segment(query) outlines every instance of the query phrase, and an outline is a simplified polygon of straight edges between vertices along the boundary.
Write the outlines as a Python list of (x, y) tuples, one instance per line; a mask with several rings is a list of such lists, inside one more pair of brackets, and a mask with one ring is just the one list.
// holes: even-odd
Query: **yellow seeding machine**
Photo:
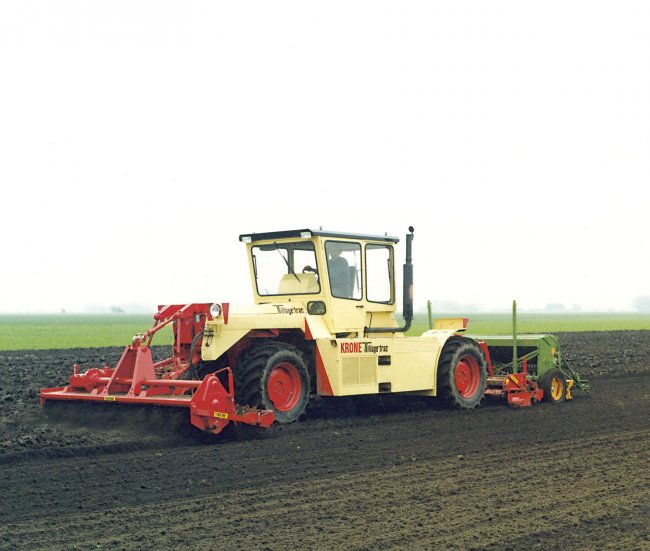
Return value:
[[(76, 365), (67, 386), (40, 390), (40, 401), (71, 400), (181, 407), (188, 407), (192, 425), (217, 435), (229, 422), (266, 426), (299, 420), (313, 396), (346, 396), (380, 394), (413, 394), (438, 398), (451, 407), (470, 410), (479, 406), (486, 395), (501, 396), (512, 406), (529, 406), (542, 399), (556, 404), (571, 398), (572, 389), (589, 387), (562, 357), (557, 339), (551, 335), (517, 335), (515, 321), (512, 336), (467, 336), (467, 318), (439, 319), (421, 336), (406, 336), (413, 320), (413, 276), (412, 253), (413, 227), (406, 236), (406, 258), (403, 268), (403, 326), (396, 321), (395, 247), (398, 237), (350, 234), (308, 229), (240, 235), (247, 248), (254, 302), (250, 308), (230, 308), (229, 302), (160, 306), (151, 329), (135, 336), (115, 367), (102, 366), (80, 373)], [(171, 358), (155, 362), (150, 348), (154, 334), (171, 323), (174, 337)]]

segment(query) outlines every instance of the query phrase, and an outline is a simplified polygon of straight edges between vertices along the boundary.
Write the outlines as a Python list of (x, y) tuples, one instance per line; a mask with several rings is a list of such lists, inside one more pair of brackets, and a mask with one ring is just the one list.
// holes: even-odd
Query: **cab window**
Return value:
[(327, 258), (327, 268), (332, 296), (338, 298), (358, 300), (362, 299), (361, 284), (361, 247), (359, 243), (346, 242), (340, 241), (327, 241), (325, 245), (325, 250)]
[(391, 304), (393, 302), (392, 261), (392, 247), (375, 244), (368, 244), (366, 247), (366, 296), (368, 301), (374, 302)]
[(320, 286), (314, 246), (312, 242), (296, 242), (292, 243), (277, 243), (254, 246), (251, 249), (257, 291), (260, 296), (301, 294), (315, 294), (320, 292)]

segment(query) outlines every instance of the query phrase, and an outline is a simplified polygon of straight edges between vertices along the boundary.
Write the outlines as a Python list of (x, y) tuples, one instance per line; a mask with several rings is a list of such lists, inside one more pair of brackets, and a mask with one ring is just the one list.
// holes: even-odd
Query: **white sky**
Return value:
[[(252, 301), (247, 264), (239, 233), (308, 227), (403, 236), (409, 224), (415, 226), (414, 256), (416, 306), (429, 299), (507, 309), (515, 297), (522, 308), (542, 307), (548, 303), (580, 304), (583, 309), (630, 309), (634, 296), (650, 294), (650, 219), (650, 2), (503, 1), (321, 2), (15, 1), (0, 2), (0, 155), (1, 215), (0, 312), (83, 310), (92, 305), (143, 304), (222, 300), (245, 304)], [(404, 262), (402, 238), (397, 260)]]

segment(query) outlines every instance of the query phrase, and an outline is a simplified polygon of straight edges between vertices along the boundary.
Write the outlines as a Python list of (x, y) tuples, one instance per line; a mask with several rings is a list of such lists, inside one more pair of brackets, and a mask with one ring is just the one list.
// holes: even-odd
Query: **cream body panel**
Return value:
[[(257, 329), (296, 329), (304, 331), (306, 317), (311, 317), (306, 312), (306, 306), (299, 302), (278, 302), (271, 304), (258, 305), (251, 307), (230, 309), (228, 323), (224, 323), (223, 316), (205, 323), (205, 331), (201, 351), (202, 359), (206, 361), (215, 360), (228, 350), (241, 339), (247, 335), (249, 331)], [(315, 327), (319, 325), (314, 323)]]
[(400, 334), (389, 337), (354, 339), (317, 338), (316, 342), (331, 386), (333, 395), (340, 396), (366, 394), (375, 394), (380, 392), (412, 392), (432, 396), (436, 396), (436, 383), (437, 367), (442, 347), (454, 331), (431, 331), (424, 337), (406, 337)]

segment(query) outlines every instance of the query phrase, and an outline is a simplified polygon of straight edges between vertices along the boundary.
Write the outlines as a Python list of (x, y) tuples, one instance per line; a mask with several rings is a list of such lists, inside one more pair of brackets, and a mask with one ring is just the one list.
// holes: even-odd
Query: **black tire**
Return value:
[(448, 407), (460, 409), (473, 409), (479, 407), (483, 399), (487, 383), (487, 373), (485, 359), (477, 343), (469, 339), (453, 337), (445, 343), (440, 356), (437, 373), (437, 394)]
[(543, 401), (551, 403), (560, 403), (566, 401), (567, 381), (565, 376), (558, 368), (551, 368), (542, 375), (539, 380), (539, 384), (544, 392)]
[(273, 411), (277, 423), (290, 423), (298, 420), (307, 407), (310, 393), (310, 379), (307, 367), (302, 354), (299, 349), (287, 343), (274, 341), (255, 342), (240, 354), (234, 373), (235, 383), (235, 399), (238, 404), (252, 406)]

